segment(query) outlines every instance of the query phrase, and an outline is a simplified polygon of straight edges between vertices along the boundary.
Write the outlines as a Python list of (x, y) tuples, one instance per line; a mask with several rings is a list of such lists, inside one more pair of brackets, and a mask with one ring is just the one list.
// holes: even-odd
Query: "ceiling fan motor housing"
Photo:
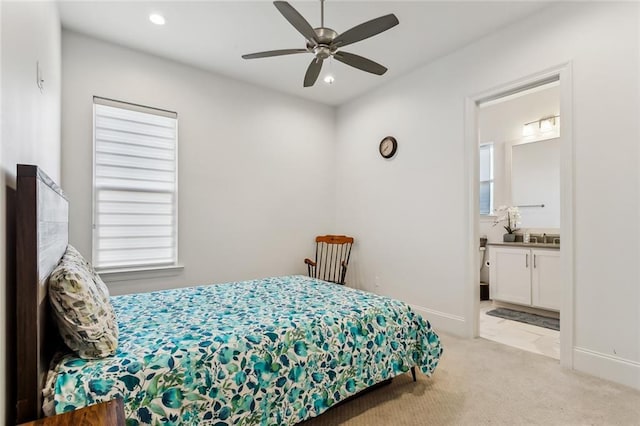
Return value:
[(319, 59), (326, 59), (333, 55), (337, 49), (337, 47), (331, 47), (331, 42), (338, 36), (337, 32), (329, 28), (320, 27), (318, 28), (314, 28), (318, 40), (318, 44), (314, 45), (310, 43), (307, 43), (307, 49), (315, 55)]

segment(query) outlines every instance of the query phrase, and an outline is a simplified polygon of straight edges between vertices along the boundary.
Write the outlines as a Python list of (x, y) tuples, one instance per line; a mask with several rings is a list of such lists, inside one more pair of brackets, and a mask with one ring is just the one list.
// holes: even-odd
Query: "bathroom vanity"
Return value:
[(561, 302), (561, 269), (559, 244), (527, 243), (518, 242), (510, 243), (497, 242), (488, 244), (490, 248), (490, 297), (494, 300), (555, 311), (559, 311)]

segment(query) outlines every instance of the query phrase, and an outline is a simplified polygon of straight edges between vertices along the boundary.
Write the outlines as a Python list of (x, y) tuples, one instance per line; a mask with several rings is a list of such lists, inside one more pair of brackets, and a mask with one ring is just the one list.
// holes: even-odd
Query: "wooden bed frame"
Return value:
[[(56, 350), (63, 344), (49, 311), (50, 307), (47, 294), (48, 278), (62, 257), (68, 244), (69, 214), (69, 203), (60, 187), (39, 168), (32, 165), (17, 165), (16, 226), (17, 231), (16, 244), (16, 332), (17, 384), (16, 423), (21, 423), (37, 419), (42, 417), (43, 390), (50, 364)], [(386, 384), (391, 383), (390, 378), (342, 401), (339, 405)], [(416, 380), (415, 367), (411, 367), (414, 382)]]
[(21, 423), (42, 417), (42, 393), (52, 357), (61, 340), (53, 322), (50, 318), (47, 285), (49, 276), (63, 255), (68, 244), (68, 200), (58, 185), (36, 166), (18, 164), (17, 169), (16, 219), (16, 337), (17, 385), (16, 422)]

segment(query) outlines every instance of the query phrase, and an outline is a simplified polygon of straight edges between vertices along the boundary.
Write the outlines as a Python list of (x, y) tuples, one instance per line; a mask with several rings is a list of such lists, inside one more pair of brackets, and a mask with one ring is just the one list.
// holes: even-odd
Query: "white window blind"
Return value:
[(112, 269), (123, 269), (168, 266), (177, 264), (177, 117), (175, 113), (94, 97), (94, 216), (93, 239), (93, 261), (97, 268)]
[(493, 211), (494, 176), (493, 165), (493, 144), (480, 145), (480, 188), (479, 192), (480, 204), (480, 215), (490, 215)]

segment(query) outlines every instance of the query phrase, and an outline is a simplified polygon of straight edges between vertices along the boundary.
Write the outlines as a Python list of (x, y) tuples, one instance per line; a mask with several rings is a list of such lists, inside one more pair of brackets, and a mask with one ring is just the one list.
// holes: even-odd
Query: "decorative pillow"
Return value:
[(97, 289), (99, 290), (105, 300), (110, 304), (110, 296), (108, 288), (101, 278), (95, 270), (91, 263), (87, 261), (80, 253), (79, 251), (69, 244), (64, 254), (62, 259), (65, 260), (78, 263), (82, 266), (90, 271), (93, 276)]
[(117, 348), (118, 336), (118, 327), (114, 311), (109, 299), (108, 289), (91, 266), (73, 247), (69, 246), (62, 259), (49, 278), (49, 297), (53, 314), (64, 342), (82, 358), (103, 358), (114, 354)]
[(66, 249), (65, 253), (63, 254), (63, 258), (64, 258), (68, 260), (72, 260), (83, 263), (88, 265), (89, 264), (75, 247), (69, 244)]

